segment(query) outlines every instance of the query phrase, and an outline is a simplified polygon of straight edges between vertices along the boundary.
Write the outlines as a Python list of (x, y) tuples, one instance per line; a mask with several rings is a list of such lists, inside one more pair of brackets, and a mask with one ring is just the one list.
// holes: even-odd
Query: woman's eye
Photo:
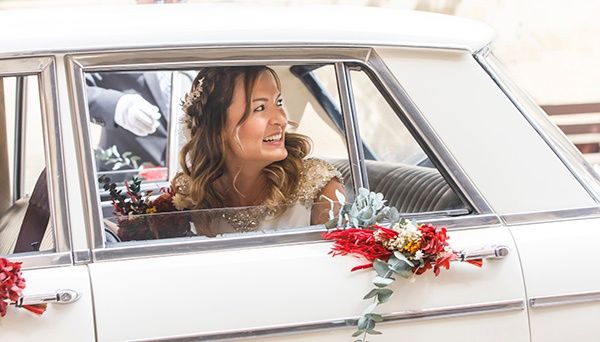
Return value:
[(283, 104), (283, 99), (278, 99), (276, 103), (278, 105), (276, 106), (280, 106), (280, 108)]
[(264, 105), (261, 105), (257, 107), (254, 109), (255, 112), (262, 111), (266, 108), (265, 107)]

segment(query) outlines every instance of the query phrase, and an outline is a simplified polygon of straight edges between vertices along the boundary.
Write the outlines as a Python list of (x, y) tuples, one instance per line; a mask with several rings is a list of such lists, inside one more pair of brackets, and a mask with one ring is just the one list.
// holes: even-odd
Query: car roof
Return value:
[(278, 45), (282, 44), (305, 45), (397, 45), (458, 48), (476, 51), (490, 43), (494, 35), (493, 30), (483, 23), (445, 15), (424, 12), (354, 6), (327, 6), (273, 7), (258, 6), (189, 4), (170, 4), (164, 5), (88, 6), (14, 10), (0, 11), (0, 55), (80, 51), (85, 50), (141, 48), (173, 46), (222, 45)]

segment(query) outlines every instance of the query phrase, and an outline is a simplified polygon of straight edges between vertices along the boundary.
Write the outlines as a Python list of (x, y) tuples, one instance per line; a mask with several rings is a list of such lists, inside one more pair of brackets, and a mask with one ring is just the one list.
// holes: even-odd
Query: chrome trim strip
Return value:
[(64, 174), (64, 167), (62, 129), (61, 117), (58, 102), (58, 90), (55, 60), (52, 58), (48, 58), (40, 63), (41, 70), (39, 82), (39, 88), (41, 96), (42, 118), (42, 122), (45, 134), (45, 142), (47, 147), (46, 164), (49, 190), (50, 208), (52, 214), (55, 242), (55, 248), (57, 252), (68, 252), (71, 248), (70, 223), (68, 209), (68, 192)]
[(594, 302), (600, 301), (600, 291), (592, 291), (588, 292), (584, 292), (550, 296), (546, 296), (534, 297), (529, 299), (528, 303), (531, 308), (539, 308), (555, 306), (576, 304)]
[(16, 260), (23, 262), (22, 269), (27, 270), (44, 268), (62, 266), (68, 266), (72, 265), (72, 257), (71, 253), (65, 252), (61, 253), (49, 252), (32, 252), (28, 253), (21, 253), (9, 255), (11, 259)]
[(128, 70), (175, 69), (189, 69), (209, 65), (237, 65), (241, 63), (248, 65), (310, 63), (333, 63), (345, 60), (366, 60), (370, 48), (362, 47), (308, 47), (304, 46), (286, 47), (281, 46), (247, 47), (213, 47), (182, 49), (163, 49), (140, 51), (124, 51), (108, 53), (104, 52), (95, 54), (73, 54), (69, 56), (88, 72), (97, 71), (123, 70), (124, 67)]
[(393, 75), (392, 71), (388, 69), (381, 57), (374, 50), (369, 56), (366, 67), (378, 78), (385, 90), (399, 106), (401, 111), (410, 122), (425, 143), (429, 146), (431, 151), (451, 178), (460, 191), (458, 195), (464, 195), (477, 212), (483, 214), (491, 214), (493, 212), (490, 206), (462, 168), (455, 159), (427, 120), (397, 79)]
[[(294, 324), (288, 324), (235, 330), (183, 336), (176, 336), (157, 339), (143, 339), (135, 341), (178, 341), (182, 342), (195, 341), (233, 341), (253, 338), (316, 332), (319, 331), (328, 331), (334, 329), (340, 329), (353, 327), (357, 325), (358, 317), (350, 317)], [(389, 314), (384, 314), (384, 324), (388, 324), (398, 322), (409, 322), (436, 319), (459, 317), (482, 314), (517, 311), (521, 311), (525, 309), (525, 304), (523, 300), (518, 299), (495, 302), (461, 305), (411, 311), (398, 312)]]
[(335, 68), (340, 99), (341, 108), (344, 121), (344, 128), (346, 132), (346, 143), (348, 147), (350, 168), (353, 179), (354, 189), (355, 193), (358, 193), (358, 189), (362, 187), (368, 188), (368, 180), (365, 166), (360, 162), (362, 154), (362, 149), (360, 136), (356, 119), (356, 112), (349, 72), (345, 63), (335, 63)]
[(73, 255), (74, 263), (77, 264), (84, 264), (89, 263), (92, 259), (92, 254), (90, 250), (75, 250), (74, 252), (73, 250)]
[[(592, 197), (596, 202), (600, 203), (600, 176), (562, 132), (550, 121), (546, 113), (526, 94), (516, 86), (508, 79), (503, 76), (502, 68), (498, 60), (492, 55), (485, 57), (484, 55), (474, 54), (475, 59), (489, 75), (528, 122), (553, 151), (582, 186)], [(520, 97), (529, 102), (534, 110), (527, 110), (516, 97)]]
[[(187, 237), (170, 239), (124, 242), (109, 245), (105, 248), (97, 248), (92, 251), (93, 260), (97, 262), (101, 261), (122, 260), (146, 257), (156, 257), (189, 253), (197, 253), (245, 248), (252, 248), (285, 245), (292, 245), (312, 243), (330, 243), (321, 237), (321, 233), (327, 230), (321, 225), (275, 231), (267, 233), (259, 232), (210, 238), (201, 236), (191, 238)], [(417, 222), (429, 222), (440, 226), (444, 226), (450, 231), (484, 228), (499, 226), (500, 222), (495, 215), (472, 215), (449, 219), (445, 218), (438, 220), (417, 220)]]
[(81, 200), (83, 204), (84, 217), (88, 228), (87, 235), (87, 243), (90, 248), (104, 246), (103, 234), (103, 230), (101, 226), (100, 200), (97, 191), (97, 178), (95, 162), (91, 156), (94, 156), (89, 129), (89, 115), (87, 107), (87, 100), (83, 70), (82, 66), (78, 62), (67, 56), (65, 57), (67, 80), (70, 95), (71, 115), (75, 132), (75, 147), (78, 155), (77, 164), (80, 174)]
[(561, 221), (572, 219), (583, 219), (596, 217), (600, 217), (600, 207), (587, 207), (585, 208), (577, 208), (560, 210), (524, 213), (520, 213), (500, 215), (500, 217), (505, 224), (510, 226), (515, 225), (534, 223)]

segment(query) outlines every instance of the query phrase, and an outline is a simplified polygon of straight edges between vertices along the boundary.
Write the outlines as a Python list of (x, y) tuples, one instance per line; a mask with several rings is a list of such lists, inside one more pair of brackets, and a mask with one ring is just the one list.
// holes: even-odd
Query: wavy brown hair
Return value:
[[(225, 160), (226, 146), (223, 135), (227, 119), (227, 110), (232, 102), (235, 84), (238, 77), (243, 77), (246, 105), (245, 112), (237, 126), (241, 126), (251, 113), (250, 103), (253, 88), (259, 75), (263, 72), (270, 72), (276, 80), (278, 89), (281, 90), (280, 81), (274, 70), (265, 66), (227, 66), (205, 68), (200, 71), (192, 84), (190, 94), (197, 93), (200, 87), (199, 96), (190, 100), (185, 107), (185, 124), (190, 134), (189, 139), (180, 151), (179, 162), (183, 172), (191, 181), (188, 188), (189, 196), (194, 204), (194, 209), (220, 208), (225, 207), (224, 198), (215, 188), (215, 184), (225, 173)], [(285, 133), (284, 145), (289, 155), (283, 160), (272, 163), (264, 169), (269, 193), (265, 203), (269, 205), (283, 204), (292, 196), (298, 183), (303, 160), (311, 150), (311, 144), (309, 138), (303, 135), (294, 133)]]

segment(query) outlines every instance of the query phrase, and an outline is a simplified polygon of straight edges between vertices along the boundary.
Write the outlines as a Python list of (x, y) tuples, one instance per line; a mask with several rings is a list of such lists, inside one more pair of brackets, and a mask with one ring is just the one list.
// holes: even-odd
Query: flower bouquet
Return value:
[(188, 215), (177, 210), (172, 202), (174, 192), (169, 188), (162, 188), (158, 197), (152, 198), (152, 190), (141, 193), (141, 179), (133, 177), (131, 181), (124, 181), (126, 194), (122, 194), (123, 190), (117, 190), (116, 184), (111, 182), (110, 178), (103, 176), (98, 179), (105, 190), (109, 191), (113, 207), (113, 211), (117, 218), (118, 229), (117, 234), (122, 241), (156, 239), (188, 236), (192, 236)]
[[(337, 219), (333, 211), (334, 200), (328, 199), (332, 206), (328, 227), (337, 227), (336, 230), (321, 234), (324, 239), (334, 241), (331, 252), (332, 256), (341, 255), (356, 255), (368, 261), (351, 269), (351, 271), (373, 268), (377, 274), (373, 280), (374, 288), (367, 293), (363, 299), (373, 299), (372, 303), (358, 320), (357, 329), (353, 337), (362, 335), (362, 339), (356, 341), (365, 341), (367, 334), (382, 334), (374, 329), (377, 322), (382, 322), (383, 316), (374, 312), (378, 305), (387, 302), (394, 292), (388, 286), (394, 282), (394, 275), (411, 279), (431, 269), (437, 277), (442, 268), (449, 269), (451, 261), (461, 260), (456, 252), (452, 250), (447, 241), (449, 238), (444, 227), (438, 228), (430, 224), (417, 224), (402, 218), (396, 208), (386, 206), (382, 194), (372, 192), (361, 187), (353, 204), (346, 204), (344, 196), (336, 191), (337, 200), (341, 206)], [(482, 260), (468, 260), (468, 262), (478, 266), (482, 266)]]

